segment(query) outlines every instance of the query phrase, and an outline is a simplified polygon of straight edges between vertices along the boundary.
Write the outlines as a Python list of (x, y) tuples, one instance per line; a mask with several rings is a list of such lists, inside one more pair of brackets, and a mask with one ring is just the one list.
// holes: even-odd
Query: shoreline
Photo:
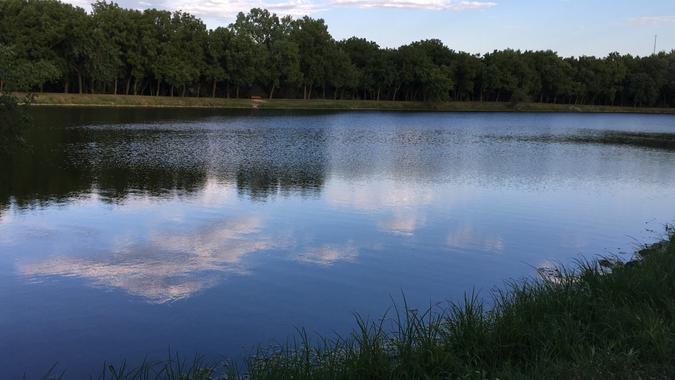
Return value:
[(562, 113), (610, 113), (675, 115), (675, 108), (639, 108), (619, 106), (603, 106), (536, 103), (523, 103), (514, 105), (507, 102), (462, 102), (458, 101), (430, 102), (375, 100), (343, 100), (321, 99), (304, 100), (300, 99), (255, 99), (177, 97), (98, 94), (35, 93), (31, 106), (47, 107), (136, 108), (183, 108), (206, 109), (245, 109), (290, 110), (343, 111), (399, 111), (422, 112), (514, 112), (535, 113), (539, 112)]

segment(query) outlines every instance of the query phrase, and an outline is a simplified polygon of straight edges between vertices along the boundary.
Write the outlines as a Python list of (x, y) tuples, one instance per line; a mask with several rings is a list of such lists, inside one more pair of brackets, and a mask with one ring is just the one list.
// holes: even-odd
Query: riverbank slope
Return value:
[(310, 100), (292, 99), (239, 99), (180, 97), (115, 95), (107, 94), (73, 94), (51, 93), (37, 93), (32, 104), (42, 106), (58, 106), (119, 107), (176, 107), (199, 108), (248, 109), (323, 110), (371, 110), (416, 111), (477, 112), (566, 112), (675, 114), (675, 108), (645, 108), (535, 103), (522, 103), (514, 105), (507, 102), (418, 102), (396, 101), (345, 100), (314, 99)]

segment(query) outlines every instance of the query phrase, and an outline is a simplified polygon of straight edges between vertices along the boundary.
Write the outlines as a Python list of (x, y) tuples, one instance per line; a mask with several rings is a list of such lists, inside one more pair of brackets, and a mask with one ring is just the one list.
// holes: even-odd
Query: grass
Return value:
[(503, 290), (494, 292), (492, 306), (489, 310), (476, 295), (469, 295), (460, 303), (419, 311), (409, 308), (407, 304), (395, 305), (385, 317), (373, 321), (356, 316), (356, 327), (350, 335), (343, 337), (312, 339), (301, 329), (294, 341), (280, 347), (261, 349), (238, 366), (232, 363), (208, 364), (199, 357), (186, 361), (178, 357), (158, 363), (147, 363), (132, 369), (124, 365), (104, 365), (98, 379), (438, 379), (541, 379), (615, 378), (620, 379), (675, 378), (675, 229), (668, 226), (666, 240), (641, 248), (632, 260), (624, 262), (612, 257), (589, 261), (579, 261), (573, 269), (557, 268), (540, 271), (541, 277), (511, 283)]
[(229, 109), (245, 109), (258, 108), (262, 109), (307, 110), (380, 110), (403, 111), (510, 112), (593, 112), (675, 114), (675, 108), (645, 108), (556, 104), (534, 103), (523, 103), (516, 105), (506, 102), (460, 102), (456, 101), (442, 102), (418, 102), (396, 101), (351, 100), (313, 99), (312, 100), (286, 99), (260, 100), (215, 98), (135, 96), (102, 94), (74, 94), (52, 93), (37, 93), (33, 105), (45, 106), (156, 107), (220, 108)]

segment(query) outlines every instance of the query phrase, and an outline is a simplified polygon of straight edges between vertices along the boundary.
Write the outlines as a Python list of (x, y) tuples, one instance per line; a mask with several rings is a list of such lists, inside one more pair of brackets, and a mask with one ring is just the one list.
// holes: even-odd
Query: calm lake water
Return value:
[(474, 289), (484, 296), (508, 279), (534, 275), (536, 267), (587, 257), (632, 251), (637, 244), (657, 239), (664, 223), (675, 221), (675, 151), (625, 144), (604, 144), (602, 136), (639, 132), (675, 134), (675, 117), (636, 115), (408, 113), (288, 113), (164, 110), (34, 109), (35, 126), (25, 133), (31, 149), (0, 164), (0, 367), (10, 379), (26, 373), (35, 379), (56, 362), (75, 379), (100, 367), (104, 360), (166, 358), (169, 349), (190, 355), (243, 357), (257, 345), (286, 341), (298, 327), (326, 335), (351, 330), (354, 312), (379, 318), (402, 292), (413, 307), (425, 308), (434, 303), (460, 299)]

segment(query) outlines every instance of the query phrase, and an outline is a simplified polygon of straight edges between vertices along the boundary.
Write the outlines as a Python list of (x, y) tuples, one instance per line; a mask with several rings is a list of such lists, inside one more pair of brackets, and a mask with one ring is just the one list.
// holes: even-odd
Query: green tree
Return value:
[(46, 0), (42, 1), (6, 0), (0, 2), (0, 43), (11, 50), (15, 60), (13, 64), (17, 66), (15, 72), (14, 85), (22, 89), (34, 86), (42, 87), (46, 82), (62, 78), (64, 74), (64, 60), (60, 48), (66, 39), (63, 11), (67, 6), (55, 1)]
[(292, 24), (291, 39), (298, 47), (300, 65), (300, 70), (302, 73), (303, 95), (303, 99), (310, 99), (312, 94), (312, 89), (317, 85), (321, 85), (324, 91), (323, 94), (325, 98), (325, 91), (328, 81), (327, 74), (330, 69), (329, 53), (332, 47), (332, 38), (328, 32), (327, 27), (322, 19), (315, 20), (306, 16), (301, 19), (295, 20)]
[(121, 8), (115, 3), (102, 1), (98, 1), (92, 4), (92, 17), (96, 35), (96, 51), (93, 57), (97, 63), (91, 71), (98, 71), (99, 80), (112, 80), (113, 95), (118, 93), (118, 82), (120, 78), (126, 78), (126, 88), (125, 92), (128, 96), (130, 90), (132, 65), (130, 62), (133, 60), (131, 56), (138, 47), (138, 25), (139, 13)]
[(232, 33), (226, 28), (219, 27), (209, 32), (206, 45), (205, 60), (205, 67), (204, 74), (206, 79), (212, 81), (211, 97), (215, 97), (218, 82), (230, 79), (230, 74), (227, 69), (231, 51), (231, 47)]
[(60, 74), (59, 70), (49, 61), (42, 59), (31, 61), (24, 58), (19, 58), (13, 47), (0, 44), (0, 92), (25, 91), (31, 91), (35, 86), (39, 86), (48, 81), (58, 78)]
[(634, 106), (651, 106), (657, 101), (658, 95), (656, 83), (652, 77), (645, 73), (633, 73), (628, 81), (629, 83), (628, 88), (629, 92), (632, 97)]
[(297, 45), (288, 39), (280, 39), (272, 42), (268, 52), (266, 70), (262, 71), (261, 75), (263, 75), (264, 81), (269, 87), (269, 99), (273, 98), (275, 90), (284, 85), (289, 85), (294, 86), (298, 84), (302, 81), (302, 75), (300, 68), (299, 50)]
[(476, 89), (479, 85), (480, 79), (480, 75), (483, 69), (483, 64), (479, 56), (473, 55), (466, 53), (460, 52), (455, 54), (454, 61), (456, 62), (453, 66), (454, 99), (459, 100), (474, 100), (475, 98)]
[(348, 54), (334, 43), (328, 54), (328, 63), (326, 67), (326, 75), (329, 85), (333, 87), (334, 91), (334, 98), (344, 98), (344, 94), (346, 90), (350, 90), (356, 88), (358, 84), (358, 75), (357, 70), (352, 63)]
[[(263, 68), (264, 61), (263, 58), (265, 50), (262, 46), (256, 45), (254, 41), (246, 35), (234, 34), (231, 41), (231, 48), (228, 52), (226, 71), (230, 74), (230, 82), (235, 86), (236, 90), (235, 96), (239, 98), (241, 88), (251, 87), (254, 83), (256, 79), (258, 71)], [(229, 86), (228, 88), (228, 97), (229, 95)]]
[(284, 85), (294, 86), (300, 83), (302, 79), (300, 69), (299, 49), (297, 44), (291, 40), (292, 20), (289, 16), (279, 19), (277, 15), (265, 10), (254, 8), (247, 14), (240, 13), (232, 27), (235, 33), (249, 39), (258, 46), (256, 58), (257, 79), (261, 86), (267, 89), (268, 97), (273, 98), (275, 90)]

